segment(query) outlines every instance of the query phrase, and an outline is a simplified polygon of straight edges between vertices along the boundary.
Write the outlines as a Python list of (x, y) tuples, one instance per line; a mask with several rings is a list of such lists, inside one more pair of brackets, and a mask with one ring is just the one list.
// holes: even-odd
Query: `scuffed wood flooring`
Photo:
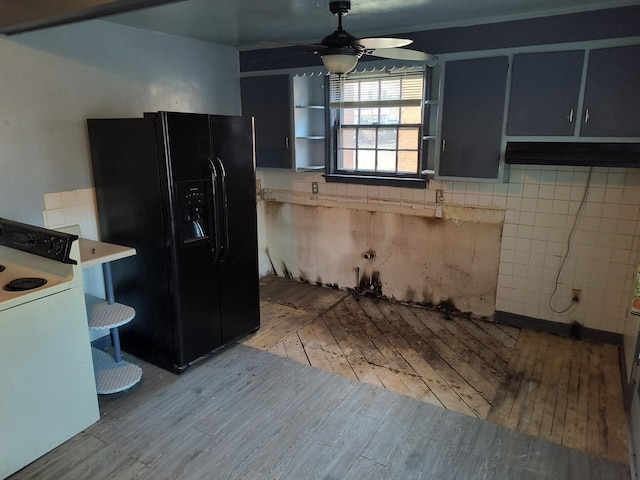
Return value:
[(261, 279), (261, 295), (262, 329), (242, 343), (315, 367), (500, 425), (617, 462), (628, 464), (627, 418), (624, 408), (617, 346), (573, 340), (457, 316), (450, 316), (443, 312), (377, 299), (352, 296), (346, 292), (318, 287), (271, 276)]

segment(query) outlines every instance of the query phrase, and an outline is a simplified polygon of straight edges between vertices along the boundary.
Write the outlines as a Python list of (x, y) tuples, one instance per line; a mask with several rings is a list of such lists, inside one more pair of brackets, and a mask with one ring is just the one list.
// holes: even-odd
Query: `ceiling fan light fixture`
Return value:
[(348, 73), (353, 70), (356, 66), (359, 58), (352, 55), (339, 55), (328, 55), (322, 56), (322, 60), (324, 65), (330, 73), (337, 74), (344, 74)]
[(323, 38), (320, 44), (312, 45), (319, 48), (314, 53), (320, 56), (324, 65), (330, 73), (341, 75), (346, 74), (354, 70), (357, 65), (359, 58), (363, 55), (386, 58), (412, 61), (429, 62), (435, 64), (437, 57), (420, 51), (398, 48), (411, 44), (413, 40), (401, 38), (387, 38), (379, 37), (359, 39), (343, 29), (343, 16), (347, 14), (351, 7), (351, 2), (347, 0), (339, 0), (329, 2), (330, 11), (338, 18), (338, 28), (331, 34)]
[(345, 74), (351, 72), (356, 66), (360, 57), (362, 56), (362, 51), (358, 49), (348, 48), (327, 48), (317, 53), (321, 56), (324, 65), (330, 73), (337, 74)]

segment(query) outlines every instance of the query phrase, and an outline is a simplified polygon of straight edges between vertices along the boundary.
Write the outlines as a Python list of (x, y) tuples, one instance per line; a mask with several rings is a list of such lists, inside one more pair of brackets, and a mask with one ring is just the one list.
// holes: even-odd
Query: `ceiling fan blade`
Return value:
[(437, 60), (437, 56), (415, 50), (399, 48), (381, 48), (370, 52), (365, 50), (365, 54), (383, 58), (416, 61), (433, 61)]
[(410, 39), (394, 38), (384, 38), (380, 37), (378, 38), (374, 37), (372, 38), (366, 38), (360, 39), (356, 42), (361, 45), (366, 49), (393, 48), (406, 46), (414, 42)]
[(271, 45), (281, 47), (291, 46), (306, 47), (318, 49), (319, 48), (326, 48), (326, 46), (319, 43), (300, 43), (281, 41), (269, 41), (265, 40), (260, 42), (261, 44), (266, 45)]
[[(288, 53), (281, 55), (270, 55), (266, 54), (266, 55), (260, 58), (256, 58), (249, 60), (249, 63), (256, 64), (254, 63), (270, 62), (275, 60), (279, 60), (285, 58), (289, 58), (301, 55), (309, 55), (309, 51), (302, 51), (300, 52), (296, 52)], [(267, 52), (270, 50), (266, 49), (262, 52)]]

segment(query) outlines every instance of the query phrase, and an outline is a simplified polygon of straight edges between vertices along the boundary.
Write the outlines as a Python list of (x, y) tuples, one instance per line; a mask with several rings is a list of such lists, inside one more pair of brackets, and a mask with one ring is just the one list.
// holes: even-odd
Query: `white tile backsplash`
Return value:
[(63, 207), (70, 207), (77, 206), (78, 204), (78, 199), (77, 192), (78, 191), (74, 190), (72, 191), (68, 191), (60, 192)]
[(44, 195), (44, 199), (45, 209), (48, 210), (60, 209), (63, 207), (61, 194), (58, 192), (53, 193), (49, 193)]

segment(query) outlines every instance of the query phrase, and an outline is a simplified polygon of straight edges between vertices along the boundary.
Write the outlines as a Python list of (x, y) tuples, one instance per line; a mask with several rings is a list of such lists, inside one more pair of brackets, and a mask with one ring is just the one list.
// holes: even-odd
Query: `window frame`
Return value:
[[(331, 88), (326, 88), (327, 136), (327, 155), (325, 167), (325, 178), (327, 182), (350, 183), (369, 185), (396, 186), (411, 188), (426, 188), (429, 175), (422, 173), (427, 169), (428, 151), (426, 143), (429, 126), (428, 122), (429, 114), (427, 106), (431, 87), (432, 78), (431, 69), (425, 65), (420, 64), (407, 67), (399, 67), (369, 70), (361, 70), (349, 75), (352, 79), (355, 76), (362, 81), (374, 78), (379, 78), (385, 71), (399, 76), (407, 72), (421, 71), (423, 78), (423, 87), (421, 103), (422, 114), (420, 123), (375, 124), (371, 125), (363, 124), (354, 124), (340, 125), (341, 110), (332, 105), (331, 98)], [(406, 173), (398, 172), (398, 160), (396, 156), (396, 172), (338, 169), (338, 136), (342, 128), (368, 129), (395, 129), (398, 133), (402, 128), (418, 128), (418, 173)], [(416, 101), (399, 99), (385, 102), (381, 101), (344, 102), (351, 108), (356, 105), (363, 109), (368, 103), (377, 108), (389, 106), (415, 106)], [(397, 144), (395, 149), (389, 151), (397, 152), (402, 151)], [(331, 77), (329, 83), (339, 80), (335, 77)]]

